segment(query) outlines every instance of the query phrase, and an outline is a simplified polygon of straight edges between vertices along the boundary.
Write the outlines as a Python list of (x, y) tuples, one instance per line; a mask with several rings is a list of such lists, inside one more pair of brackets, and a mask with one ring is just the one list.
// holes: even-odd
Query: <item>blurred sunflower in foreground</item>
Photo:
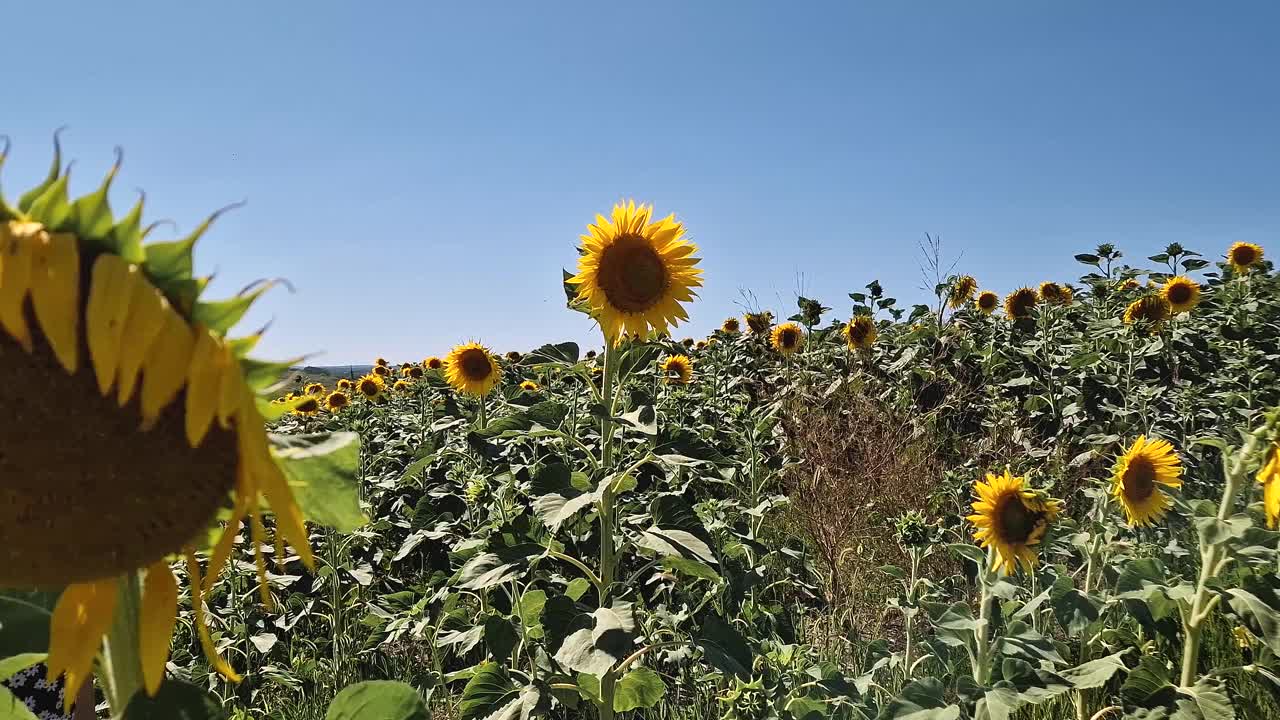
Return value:
[(1181, 487), (1181, 461), (1168, 441), (1144, 436), (1139, 436), (1124, 454), (1117, 459), (1112, 478), (1112, 495), (1123, 508), (1129, 525), (1135, 527), (1152, 525), (1166, 514), (1171, 503), (1167, 495), (1160, 489), (1160, 485), (1173, 488)]
[(1020, 566), (1027, 572), (1032, 572), (1038, 561), (1036, 546), (1041, 543), (1049, 526), (1062, 511), (1061, 501), (1051, 498), (1042, 492), (1029, 489), (1023, 476), (1012, 476), (1007, 469), (1002, 475), (987, 474), (985, 481), (975, 481), (974, 493), (979, 499), (971, 504), (975, 513), (967, 518), (976, 528), (974, 538), (983, 548), (994, 548), (993, 568), (1011, 575)]
[[(107, 198), (119, 161), (96, 191), (71, 202), (57, 142), (48, 178), (12, 206), (0, 196), (0, 364), (7, 382), (0, 383), (0, 402), (10, 417), (0, 427), (6, 470), (0, 494), (0, 587), (63, 589), (51, 616), (48, 661), (49, 677), (65, 676), (67, 697), (76, 697), (109, 633), (114, 657), (138, 666), (122, 669), (154, 695), (163, 679), (178, 608), (178, 586), (169, 562), (184, 556), (190, 581), (195, 629), (210, 664), (222, 675), (236, 680), (236, 673), (219, 657), (204, 618), (203, 596), (227, 561), (243, 520), (249, 522), (263, 596), (267, 597), (261, 548), (271, 543), (261, 520), (269, 504), (278, 531), (309, 567), (314, 565), (302, 511), (269, 442), (264, 422), (292, 409), (306, 413), (316, 397), (271, 404), (257, 398), (289, 368), (248, 359), (260, 335), (230, 340), (225, 334), (269, 286), (263, 284), (224, 302), (200, 298), (208, 279), (192, 275), (192, 249), (216, 217), (216, 213), (183, 240), (143, 245), (142, 200), (120, 220), (113, 217)], [(197, 556), (222, 510), (228, 523), (218, 531), (207, 568), (202, 574)], [(78, 422), (66, 422), (72, 407)], [(112, 626), (118, 610), (126, 616)]]
[(652, 207), (629, 202), (614, 205), (611, 219), (599, 214), (582, 237), (583, 251), (578, 260), (578, 274), (565, 281), (578, 287), (578, 299), (585, 301), (610, 343), (618, 345), (627, 332), (645, 336), (652, 329), (660, 334), (689, 317), (680, 303), (692, 301), (695, 296), (693, 289), (701, 286), (702, 282), (695, 245), (686, 240), (684, 226), (671, 215), (656, 221), (651, 221)]
[(1273, 442), (1270, 449), (1268, 458), (1258, 473), (1257, 480), (1263, 487), (1263, 503), (1268, 527), (1274, 529), (1280, 524), (1280, 442)]

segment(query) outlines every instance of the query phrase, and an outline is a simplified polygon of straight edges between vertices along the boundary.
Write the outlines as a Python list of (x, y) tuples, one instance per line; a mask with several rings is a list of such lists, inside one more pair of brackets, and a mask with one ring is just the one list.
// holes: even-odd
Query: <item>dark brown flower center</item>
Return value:
[(1010, 495), (1003, 499), (997, 511), (999, 537), (1002, 541), (1014, 544), (1024, 543), (1031, 537), (1044, 513), (1033, 511), (1027, 507), (1019, 495)]
[(376, 381), (372, 380), (362, 380), (359, 387), (362, 394), (371, 397), (376, 395), (379, 389)]
[(637, 313), (649, 310), (662, 298), (669, 284), (666, 268), (662, 259), (644, 238), (632, 235), (620, 237), (603, 252), (598, 269), (598, 281), (611, 305), (624, 312)]
[(1149, 458), (1139, 456), (1131, 459), (1122, 479), (1124, 496), (1133, 501), (1143, 501), (1150, 497), (1155, 491), (1155, 468)]
[(492, 365), (485, 350), (474, 348), (463, 351), (458, 360), (459, 366), (463, 375), (467, 380), (475, 382), (482, 381), (492, 373)]
[(1232, 259), (1235, 264), (1243, 266), (1250, 265), (1256, 261), (1257, 257), (1256, 251), (1251, 246), (1241, 246), (1232, 250)]
[(1168, 298), (1172, 303), (1181, 304), (1189, 301), (1192, 295), (1192, 291), (1189, 285), (1182, 283), (1171, 285), (1168, 291)]
[(979, 297), (979, 305), (984, 309), (989, 309), (994, 308), (997, 302), (996, 296), (991, 294), (985, 294)]

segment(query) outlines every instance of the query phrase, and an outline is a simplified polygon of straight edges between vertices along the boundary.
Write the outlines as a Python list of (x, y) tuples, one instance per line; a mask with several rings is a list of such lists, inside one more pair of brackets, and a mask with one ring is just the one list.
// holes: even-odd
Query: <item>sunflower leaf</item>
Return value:
[(352, 431), (329, 434), (301, 435), (270, 435), (276, 459), (290, 481), (299, 505), (307, 519), (336, 529), (342, 532), (351, 532), (368, 521), (360, 507), (356, 481), (356, 475), (359, 461), (360, 436)]

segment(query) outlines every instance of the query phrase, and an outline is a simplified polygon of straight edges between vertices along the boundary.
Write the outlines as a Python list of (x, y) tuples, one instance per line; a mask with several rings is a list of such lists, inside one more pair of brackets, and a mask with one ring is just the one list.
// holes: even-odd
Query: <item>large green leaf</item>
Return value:
[(657, 673), (645, 667), (639, 667), (631, 670), (621, 677), (615, 685), (614, 710), (618, 712), (625, 712), (640, 708), (652, 708), (664, 697), (665, 685)]
[(526, 358), (529, 363), (536, 364), (547, 364), (570, 365), (577, 363), (580, 356), (580, 352), (578, 344), (574, 342), (564, 342), (553, 344), (546, 344), (534, 350), (530, 351)]
[(288, 478), (305, 518), (342, 532), (351, 532), (364, 524), (367, 519), (360, 507), (356, 480), (359, 463), (359, 435), (353, 431), (329, 434), (313, 435), (271, 435), (275, 457)]
[(1262, 579), (1255, 576), (1250, 576), (1245, 579), (1240, 588), (1232, 588), (1225, 591), (1230, 610), (1235, 615), (1274, 652), (1280, 654), (1280, 581), (1274, 578)]
[(539, 545), (531, 543), (524, 543), (514, 546), (501, 548), (474, 556), (459, 570), (458, 587), (462, 589), (481, 590), (498, 585), (523, 576), (528, 569), (529, 560), (543, 553), (545, 549)]
[(903, 688), (898, 696), (890, 701), (882, 708), (876, 720), (955, 720), (960, 717), (960, 706), (946, 705), (942, 683), (936, 678), (928, 677), (914, 681)]
[(526, 409), (492, 421), (485, 428), (472, 431), (471, 436), (483, 439), (491, 439), (510, 432), (523, 432), (538, 427), (556, 429), (568, 414), (569, 408), (562, 403), (552, 400), (545, 400)]
[(555, 660), (562, 666), (571, 670), (600, 677), (616, 664), (634, 651), (633, 635), (635, 628), (634, 612), (631, 604), (615, 601), (610, 607), (598, 609), (589, 615), (584, 614), (575, 621), (573, 630), (566, 638), (555, 655)]
[(753, 653), (739, 632), (713, 613), (703, 619), (700, 633), (694, 644), (703, 650), (704, 659), (715, 668), (723, 673), (747, 680), (751, 677)]
[(30, 711), (24, 702), (17, 699), (7, 687), (0, 685), (0, 720), (41, 720)]
[(1130, 651), (1128, 649), (1105, 657), (1092, 660), (1075, 667), (1064, 670), (1059, 674), (1077, 689), (1088, 689), (1100, 687), (1107, 683), (1117, 672), (1126, 672), (1127, 668), (1121, 659)]
[(0, 591), (0, 657), (8, 657), (21, 654), (46, 652), (49, 647), (49, 621), (59, 593), (10, 591)]
[(421, 696), (414, 687), (399, 681), (367, 681), (351, 685), (343, 689), (332, 701), (326, 715), (326, 720), (428, 720), (429, 713)]
[[(219, 701), (205, 690), (185, 682), (169, 679), (162, 684), (155, 697), (149, 697), (141, 690), (131, 699), (124, 713), (124, 720), (223, 720), (229, 716)], [(388, 720), (400, 720), (389, 716)], [(422, 717), (413, 720), (424, 720)]]
[(542, 695), (538, 688), (531, 686), (522, 688), (514, 685), (505, 668), (496, 663), (486, 662), (477, 668), (465, 687), (458, 708), (460, 720), (526, 720), (540, 711), (543, 703)]

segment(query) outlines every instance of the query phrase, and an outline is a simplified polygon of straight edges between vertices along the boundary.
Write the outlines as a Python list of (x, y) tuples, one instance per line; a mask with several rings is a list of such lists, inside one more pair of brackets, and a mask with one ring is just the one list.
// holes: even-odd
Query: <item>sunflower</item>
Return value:
[(740, 332), (740, 325), (739, 320), (735, 317), (731, 317), (724, 320), (721, 327), (721, 331), (727, 334), (736, 334)]
[(870, 348), (876, 339), (877, 331), (873, 318), (869, 315), (861, 314), (854, 317), (845, 326), (843, 332), (848, 348), (855, 350), (864, 350)]
[(983, 548), (994, 547), (995, 553), (993, 568), (1012, 575), (1020, 564), (1025, 571), (1032, 572), (1037, 562), (1036, 546), (1043, 540), (1049, 524), (1055, 520), (1061, 510), (1061, 501), (1027, 488), (1025, 478), (1020, 476), (1012, 476), (1007, 469), (1002, 475), (987, 474), (985, 482), (975, 481), (974, 490), (979, 499), (971, 504), (975, 513), (967, 518), (976, 528), (974, 538)]
[(309, 416), (317, 414), (321, 408), (320, 400), (316, 397), (312, 396), (308, 396), (293, 406), (293, 412), (298, 415)]
[(425, 374), (425, 370), (421, 366), (415, 365), (406, 369), (406, 374), (408, 378), (415, 380), (423, 378)]
[(1245, 242), (1236, 242), (1229, 249), (1227, 253), (1227, 263), (1236, 274), (1243, 274), (1249, 272), (1251, 267), (1261, 262), (1263, 255), (1263, 250), (1259, 245)]
[(311, 383), (305, 386), (304, 391), (305, 395), (323, 395), (325, 392), (325, 388), (323, 384), (319, 383)]
[(978, 293), (975, 304), (979, 311), (987, 315), (992, 314), (999, 304), (999, 296), (994, 292), (987, 290)]
[(791, 355), (799, 350), (803, 343), (804, 338), (802, 329), (795, 323), (789, 322), (778, 326), (773, 329), (770, 340), (774, 349), (786, 356)]
[(565, 282), (578, 286), (578, 299), (585, 301), (600, 324), (608, 341), (617, 345), (625, 332), (646, 334), (650, 328), (660, 332), (688, 317), (681, 303), (691, 301), (695, 296), (693, 289), (702, 285), (701, 270), (695, 267), (699, 261), (694, 255), (697, 247), (684, 238), (684, 226), (672, 216), (651, 223), (652, 207), (630, 203), (614, 205), (611, 220), (599, 215), (582, 238), (584, 250), (578, 261), (578, 274)]
[(355, 390), (368, 400), (375, 400), (379, 398), (385, 390), (385, 382), (381, 374), (370, 373), (361, 377), (355, 384)]
[(336, 390), (344, 392), (350, 392), (353, 388), (353, 383), (350, 379), (342, 378), (337, 381), (336, 386)]
[(375, 361), (375, 366), (387, 366), (388, 362), (385, 358), (381, 357), (377, 357)]
[(768, 311), (757, 313), (747, 313), (744, 318), (751, 332), (756, 335), (763, 335), (767, 334), (772, 326), (773, 318), (772, 313)]
[(1069, 285), (1061, 285), (1061, 297), (1060, 304), (1065, 305), (1069, 305), (1073, 303), (1074, 299), (1074, 289)]
[(526, 379), (520, 383), (519, 387), (522, 391), (533, 392), (537, 392), (541, 387), (534, 381)]
[(380, 377), (386, 378), (390, 376), (391, 372), (389, 367), (383, 364), (379, 364), (372, 367), (372, 373)]
[(1170, 443), (1164, 440), (1139, 436), (1124, 454), (1118, 458), (1113, 470), (1112, 481), (1112, 494), (1124, 509), (1129, 525), (1134, 527), (1150, 525), (1160, 520), (1166, 513), (1170, 505), (1169, 498), (1157, 485), (1177, 488), (1181, 486), (1181, 462)]
[(692, 348), (695, 344), (695, 339), (687, 337), (681, 340), (681, 345), (687, 348)]
[(960, 275), (952, 285), (949, 292), (948, 303), (952, 309), (959, 309), (969, 302), (977, 289), (977, 283), (976, 279), (969, 275)]
[(1280, 442), (1273, 442), (1268, 459), (1257, 475), (1258, 482), (1263, 485), (1263, 503), (1269, 529), (1275, 529), (1280, 522)]
[(440, 370), (443, 366), (443, 361), (438, 357), (432, 356), (423, 361), (423, 366), (429, 370)]
[(1038, 300), (1038, 295), (1036, 291), (1028, 287), (1022, 287), (1007, 295), (1004, 302), (1005, 313), (1009, 319), (1016, 320), (1029, 317)]
[(486, 347), (478, 343), (472, 342), (455, 347), (445, 360), (446, 372), (446, 379), (455, 390), (477, 396), (487, 395), (500, 380), (502, 372), (498, 364)]
[(1132, 290), (1140, 287), (1140, 283), (1134, 278), (1127, 278), (1116, 284), (1116, 289), (1121, 290)]
[(597, 352), (594, 350), (590, 350), (585, 354), (586, 359), (591, 360), (597, 357)]
[(303, 514), (269, 444), (263, 410), (275, 417), (289, 408), (259, 401), (257, 395), (289, 367), (252, 362), (246, 356), (261, 336), (229, 340), (225, 334), (266, 287), (228, 304), (202, 300), (207, 279), (192, 277), (192, 248), (213, 221), (212, 217), (181, 241), (143, 246), (142, 201), (117, 223), (107, 202), (115, 166), (97, 191), (71, 203), (58, 149), (48, 178), (12, 207), (0, 196), (0, 373), (0, 404), (9, 416), (0, 426), (4, 463), (0, 502), (0, 587), (63, 589), (50, 618), (48, 677), (64, 676), (66, 697), (76, 697), (112, 624), (121, 586), (139, 588), (129, 621), (137, 628), (142, 687), (153, 696), (163, 682), (178, 605), (178, 586), (169, 562), (185, 555), (190, 573), (195, 632), (213, 668), (231, 680), (238, 676), (218, 655), (204, 618), (201, 574), (197, 557), (220, 510), (230, 507), (229, 522), (218, 531), (207, 570), (211, 584), (227, 561), (242, 520), (249, 519), (261, 582), (266, 580), (260, 547), (271, 542), (261, 522), (266, 502), (275, 516), (277, 530), (308, 566), (314, 566)]
[(1146, 325), (1157, 329), (1171, 314), (1172, 309), (1170, 301), (1160, 294), (1149, 294), (1135, 300), (1125, 310), (1123, 316), (1123, 323), (1130, 324)]
[(517, 363), (521, 360), (522, 356), (518, 351), (508, 351), (505, 356), (506, 360), (511, 363)]
[(1168, 279), (1161, 288), (1161, 294), (1169, 304), (1172, 313), (1179, 313), (1188, 312), (1197, 306), (1200, 301), (1201, 292), (1198, 283), (1184, 275)]
[(695, 350), (700, 351), (705, 350), (708, 346), (708, 341), (704, 340), (698, 340), (695, 346)]
[(335, 391), (328, 394), (325, 400), (325, 408), (331, 412), (336, 413), (348, 406), (350, 402), (350, 398), (347, 394), (341, 391)]
[(1044, 281), (1039, 286), (1039, 299), (1043, 302), (1053, 304), (1063, 304), (1065, 300), (1063, 286), (1055, 282), (1049, 281)]
[(404, 379), (399, 379), (393, 385), (393, 390), (397, 392), (407, 392), (413, 389), (413, 383)]
[(668, 384), (679, 385), (687, 384), (691, 381), (693, 372), (692, 361), (686, 355), (674, 355), (665, 359), (660, 366)]

